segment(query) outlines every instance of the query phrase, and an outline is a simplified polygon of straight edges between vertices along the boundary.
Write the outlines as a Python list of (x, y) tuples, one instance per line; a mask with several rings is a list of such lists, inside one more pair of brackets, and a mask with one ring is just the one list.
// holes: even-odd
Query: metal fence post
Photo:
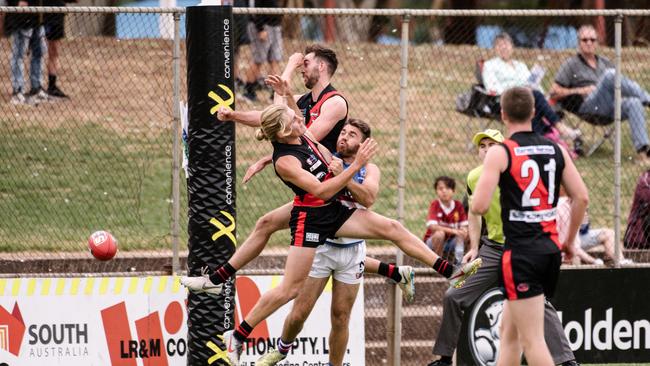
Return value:
[(615, 19), (615, 65), (616, 69), (615, 78), (615, 107), (614, 116), (615, 130), (614, 163), (615, 167), (614, 184), (614, 220), (615, 242), (615, 266), (620, 268), (621, 248), (621, 164), (621, 47), (622, 27), (623, 15), (619, 13)]
[[(402, 18), (400, 50), (401, 48), (401, 72), (400, 81), (399, 114), (400, 127), (399, 138), (398, 177), (398, 194), (397, 215), (400, 222), (404, 222), (404, 197), (405, 183), (406, 136), (407, 100), (408, 55), (410, 14), (405, 14)], [(393, 336), (389, 341), (389, 365), (397, 366), (401, 364), (401, 341), (402, 331), (401, 327), (402, 307), (402, 299), (401, 292), (396, 290), (397, 286), (393, 286), (391, 291), (392, 299), (389, 304), (389, 321), (389, 336)], [(396, 255), (396, 263), (399, 267), (403, 262), (403, 255), (402, 251), (398, 249)]]
[(173, 113), (172, 134), (172, 223), (171, 227), (172, 249), (173, 254), (172, 261), (172, 270), (173, 274), (178, 274), (180, 270), (179, 249), (180, 219), (180, 171), (181, 159), (179, 142), (179, 138), (181, 133), (180, 116), (180, 22), (181, 14), (175, 11), (173, 14), (174, 27), (173, 50), (173, 92), (172, 109)]

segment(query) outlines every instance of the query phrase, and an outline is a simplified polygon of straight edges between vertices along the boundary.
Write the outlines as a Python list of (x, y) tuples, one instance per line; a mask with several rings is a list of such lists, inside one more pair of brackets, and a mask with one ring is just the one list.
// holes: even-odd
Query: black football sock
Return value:
[(242, 343), (244, 343), (252, 331), (253, 327), (249, 325), (246, 321), (242, 321), (240, 325), (236, 327), (235, 331), (234, 332), (234, 337)]
[(393, 264), (388, 263), (380, 262), (378, 272), (378, 274), (392, 279), (393, 280), (399, 283), (402, 279), (402, 277), (399, 272), (398, 267)]
[(439, 257), (436, 261), (433, 266), (433, 269), (445, 277), (448, 278), (452, 275), (454, 268), (449, 262)]
[(220, 284), (226, 282), (232, 275), (236, 273), (237, 270), (228, 263), (227, 263), (216, 270), (213, 274), (209, 276), (210, 281), (214, 284)]

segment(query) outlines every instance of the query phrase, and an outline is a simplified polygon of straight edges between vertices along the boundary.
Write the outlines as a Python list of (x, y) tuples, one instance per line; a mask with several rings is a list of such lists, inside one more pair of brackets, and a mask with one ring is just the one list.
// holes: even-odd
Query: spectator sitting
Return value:
[[(29, 13), (25, 14), (15, 13), (7, 13), (5, 21), (5, 33), (11, 36), (11, 82), (13, 90), (11, 101), (12, 104), (20, 104), (31, 103), (36, 104), (47, 99), (47, 94), (41, 89), (42, 65), (45, 48), (44, 38), (45, 33), (40, 14)], [(28, 47), (31, 56), (30, 69), (30, 81), (31, 89), (25, 97), (24, 82), (24, 71), (23, 58)], [(42, 6), (41, 0), (31, 0), (27, 1), (23, 0), (9, 0), (6, 5), (13, 6)]]
[(572, 129), (562, 122), (560, 118), (548, 103), (543, 94), (538, 88), (537, 82), (535, 82), (528, 67), (522, 62), (512, 59), (513, 45), (511, 37), (506, 33), (501, 33), (494, 39), (494, 50), (498, 56), (485, 62), (482, 71), (482, 78), (485, 89), (491, 94), (500, 95), (509, 88), (519, 86), (531, 86), (535, 100), (535, 115), (532, 122), (533, 131), (559, 143), (558, 132), (564, 139), (574, 140), (576, 150), (581, 149), (580, 131)]
[[(432, 249), (435, 253), (444, 258), (448, 256), (450, 252), (454, 251), (455, 261), (459, 263), (464, 255), (464, 247), (467, 236), (468, 221), (466, 212), (461, 202), (452, 198), (455, 191), (455, 183), (454, 179), (444, 176), (435, 178), (434, 187), (436, 191), (437, 199), (432, 201), (429, 208), (426, 226), (427, 230), (423, 239), (427, 246)], [(446, 256), (442, 254), (447, 252)]]
[[(596, 116), (613, 119), (614, 115), (614, 92), (615, 66), (605, 57), (597, 55), (597, 33), (592, 25), (584, 25), (578, 29), (579, 46), (577, 55), (572, 56), (563, 63), (558, 72), (551, 90), (551, 95), (559, 100), (566, 109), (579, 115)], [(650, 164), (649, 149), (650, 143), (646, 129), (645, 112), (644, 106), (650, 105), (650, 95), (635, 82), (627, 78), (623, 77), (621, 81), (622, 100), (621, 105), (621, 115), (623, 119), (628, 119), (630, 124), (632, 140), (637, 153), (637, 160), (643, 164)]]
[[(614, 241), (614, 230), (607, 228), (602, 228), (594, 229), (590, 227), (589, 216), (586, 214), (580, 227), (579, 232), (574, 242), (575, 251), (574, 264), (580, 264), (584, 262), (585, 264), (600, 265), (604, 264), (603, 260), (599, 258), (595, 258), (585, 251), (600, 246), (604, 248), (605, 257), (615, 262)], [(566, 195), (564, 187), (560, 186), (560, 196), (557, 206), (557, 227), (559, 240), (562, 244), (565, 241), (570, 221), (571, 201)], [(620, 264), (630, 264), (633, 260), (625, 259), (621, 254), (621, 259)]]

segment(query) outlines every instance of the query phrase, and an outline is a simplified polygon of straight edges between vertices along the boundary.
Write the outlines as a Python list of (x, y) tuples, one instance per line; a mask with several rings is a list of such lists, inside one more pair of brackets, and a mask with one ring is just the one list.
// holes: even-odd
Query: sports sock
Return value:
[(254, 328), (245, 321), (243, 321), (235, 328), (234, 337), (242, 343), (244, 343)]
[(292, 342), (285, 343), (280, 337), (278, 344), (277, 349), (281, 354), (286, 356), (291, 349), (293, 348), (292, 344), (294, 343)]
[(214, 284), (220, 284), (225, 282), (237, 271), (230, 263), (226, 263), (226, 264), (216, 270), (213, 274), (209, 276), (210, 281)]
[(433, 269), (445, 277), (448, 278), (452, 275), (454, 268), (449, 262), (439, 257), (436, 261), (433, 266)]
[(388, 263), (380, 262), (378, 272), (378, 274), (392, 279), (393, 280), (399, 283), (402, 279), (402, 277), (399, 272), (398, 267), (393, 264)]

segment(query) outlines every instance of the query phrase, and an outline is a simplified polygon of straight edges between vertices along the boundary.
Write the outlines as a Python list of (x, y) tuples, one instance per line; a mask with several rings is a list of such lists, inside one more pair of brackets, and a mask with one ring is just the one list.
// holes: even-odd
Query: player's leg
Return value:
[(285, 319), (282, 334), (275, 350), (271, 350), (256, 361), (256, 365), (262, 366), (275, 365), (280, 361), (285, 359), (292, 347), (294, 341), (302, 329), (305, 322), (312, 310), (315, 303), (325, 287), (330, 276), (336, 269), (336, 253), (338, 248), (328, 245), (320, 245), (316, 250), (309, 276), (306, 280), (304, 285), (294, 302), (290, 313)]
[(543, 280), (542, 284), (545, 297), (544, 301), (544, 326), (543, 335), (549, 351), (555, 364), (572, 365), (576, 364), (574, 355), (571, 349), (567, 338), (556, 310), (550, 302), (545, 299), (551, 298), (554, 294), (557, 283), (562, 258), (560, 254), (549, 256), (547, 273), (542, 276)]
[(289, 227), (289, 223), (292, 207), (292, 203), (288, 203), (275, 209), (261, 217), (257, 222), (254, 229), (242, 245), (240, 245), (228, 262), (222, 266), (218, 268), (212, 273), (199, 276), (189, 276), (181, 278), (181, 283), (191, 291), (196, 292), (220, 293), (222, 284), (235, 274), (238, 270), (258, 256), (266, 246), (271, 235), (275, 232)]
[(253, 308), (246, 316), (244, 320), (233, 331), (225, 332), (224, 338), (231, 363), (237, 365), (242, 349), (244, 343), (257, 324), (265, 319), (283, 305), (294, 299), (302, 288), (310, 270), (316, 249), (315, 248), (290, 246), (286, 262), (284, 276), (282, 280), (278, 286), (264, 293)]
[(331, 331), (329, 337), (330, 354), (329, 359), (331, 365), (338, 366), (342, 365), (343, 359), (346, 352), (349, 336), (349, 324), (350, 316), (358, 291), (359, 287), (363, 280), (364, 269), (364, 265), (366, 257), (366, 242), (360, 244), (343, 248), (336, 248), (334, 257), (335, 269), (333, 273), (333, 282), (331, 312)]
[(330, 354), (329, 359), (330, 364), (337, 366), (342, 365), (348, 342), (349, 336), (349, 324), (350, 316), (359, 288), (359, 284), (347, 284), (334, 279), (333, 284), (333, 292), (331, 312), (331, 323), (332, 327), (329, 337)]
[(253, 327), (270, 315), (281, 306), (294, 299), (302, 288), (311, 268), (316, 248), (300, 247), (291, 246), (287, 257), (283, 279), (278, 286), (267, 292), (263, 295), (244, 320)]
[(441, 356), (441, 362), (438, 364), (451, 364), (451, 358), (456, 348), (460, 334), (463, 315), (465, 310), (474, 303), (479, 296), (492, 287), (496, 286), (498, 282), (498, 274), (502, 252), (501, 248), (484, 245), (479, 249), (479, 257), (482, 258), (482, 266), (477, 270), (476, 274), (467, 279), (463, 286), (459, 288), (450, 287), (447, 291), (443, 299), (443, 314), (433, 350), (433, 354)]
[(575, 357), (571, 349), (567, 338), (557, 313), (557, 311), (549, 301), (545, 301), (544, 312), (544, 337), (552, 357), (555, 364), (563, 364), (567, 362), (574, 361)]
[(439, 257), (426, 247), (426, 246), (420, 239), (411, 233), (400, 223), (396, 220), (390, 219), (368, 210), (356, 210), (353, 215), (349, 218), (337, 232), (336, 236), (370, 239), (384, 239), (392, 241), (408, 255), (419, 260), (431, 268)]
[[(559, 274), (561, 259), (560, 253), (539, 255), (527, 253), (522, 253), (506, 250), (502, 258), (501, 280), (508, 299), (508, 314), (517, 331), (519, 341), (529, 365), (554, 365), (550, 352), (544, 338), (544, 295), (549, 296), (553, 295)], [(508, 357), (515, 357), (512, 353)]]
[(508, 302), (511, 320), (515, 324), (519, 338), (520, 343), (527, 361), (530, 366), (552, 366), (554, 363), (544, 338), (544, 296), (540, 294), (536, 296)]
[(500, 330), (499, 334), (500, 346), (497, 363), (498, 366), (517, 366), (521, 364), (521, 360), (522, 348), (519, 342), (519, 334), (512, 315), (510, 306), (513, 301), (504, 301), (504, 305), (501, 322)]
[(412, 267), (404, 265), (399, 266), (389, 263), (385, 263), (370, 257), (365, 257), (364, 273), (377, 274), (395, 281), (399, 286), (403, 293), (404, 298), (409, 302), (413, 301), (415, 294), (415, 273)]
[(256, 361), (256, 365), (262, 366), (273, 365), (286, 358), (292, 347), (294, 341), (301, 330), (312, 309), (323, 290), (329, 278), (329, 273), (328, 276), (321, 278), (315, 278), (310, 276), (305, 282), (303, 287), (294, 301), (291, 311), (285, 320), (281, 336), (278, 342), (275, 350), (271, 350)]
[(282, 332), (281, 340), (288, 342), (293, 342), (302, 329), (305, 321), (309, 316), (314, 306), (324, 289), (330, 277), (318, 278), (309, 277), (305, 282), (304, 286), (296, 298), (293, 304), (292, 310), (285, 320)]
[(271, 235), (277, 231), (289, 228), (289, 221), (293, 204), (289, 203), (275, 209), (258, 219), (254, 229), (245, 241), (237, 250), (233, 256), (228, 262), (236, 269), (240, 269), (245, 265), (258, 256), (265, 247)]
[[(452, 277), (454, 270), (453, 265), (444, 260), (427, 248), (425, 244), (417, 237), (410, 232), (399, 222), (367, 210), (356, 210), (337, 232), (336, 236), (371, 239), (384, 239), (392, 241), (403, 251), (408, 255), (418, 260), (437, 271), (439, 273), (448, 278)], [(463, 268), (457, 281), (460, 282), (469, 275), (473, 274), (480, 265), (480, 259), (478, 259)]]

